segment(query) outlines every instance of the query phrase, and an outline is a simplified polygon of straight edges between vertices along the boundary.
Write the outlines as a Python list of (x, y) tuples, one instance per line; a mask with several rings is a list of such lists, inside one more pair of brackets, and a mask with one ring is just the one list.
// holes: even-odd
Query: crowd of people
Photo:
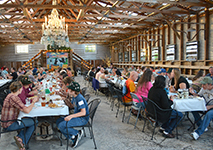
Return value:
[[(148, 68), (144, 66), (135, 68), (132, 64), (130, 68), (124, 67), (122, 72), (118, 69), (112, 65), (110, 67), (105, 69), (101, 66), (97, 68), (93, 68), (88, 72), (88, 76), (97, 80), (102, 84), (106, 84), (104, 80), (112, 80), (112, 75), (117, 77), (121, 76), (126, 80), (125, 85), (128, 91), (128, 92), (123, 98), (124, 103), (130, 103), (134, 100), (136, 107), (140, 107), (140, 102), (144, 108), (146, 104), (148, 110), (151, 104), (143, 101), (141, 96), (146, 97), (150, 99), (160, 106), (161, 108), (166, 109), (170, 108), (173, 103), (174, 96), (170, 96), (170, 100), (167, 95), (169, 93), (177, 93), (179, 89), (187, 89), (190, 93), (192, 95), (200, 96), (204, 97), (207, 104), (207, 112), (203, 120), (200, 117), (199, 112), (193, 111), (192, 113), (195, 119), (198, 129), (193, 132), (192, 136), (195, 140), (205, 131), (207, 131), (207, 127), (209, 123), (213, 117), (213, 80), (213, 67), (209, 67), (209, 72), (206, 76), (203, 71), (204, 70), (199, 70), (198, 72), (192, 80), (192, 84), (199, 86), (201, 89), (197, 93), (190, 85), (187, 78), (181, 75), (180, 70), (175, 68), (169, 68), (166, 72), (166, 69), (158, 67), (159, 68), (150, 67)], [(176, 111), (171, 111), (170, 113), (164, 114), (159, 114), (160, 119), (162, 117), (164, 123), (160, 129), (165, 137), (172, 138), (176, 137), (172, 132), (173, 130), (183, 117), (183, 113)], [(130, 92), (135, 93), (138, 97), (140, 101), (131, 98)], [(136, 116), (137, 111), (133, 109), (132, 111)], [(175, 117), (178, 116), (178, 119)]]
[[(113, 80), (114, 77), (122, 77), (127, 80), (124, 82), (128, 92), (123, 98), (123, 102), (128, 103), (134, 101), (137, 108), (141, 102), (143, 107), (152, 112), (150, 101), (143, 101), (142, 96), (152, 100), (163, 109), (170, 109), (173, 102), (174, 96), (169, 97), (167, 96), (168, 92), (173, 93), (178, 92), (179, 89), (189, 89), (190, 94), (204, 97), (207, 104), (207, 111), (203, 119), (201, 119), (199, 112), (192, 112), (198, 127), (192, 134), (192, 137), (196, 140), (206, 131), (208, 130), (208, 126), (213, 117), (213, 93), (213, 67), (209, 67), (209, 72), (206, 76), (201, 69), (193, 79), (193, 83), (200, 87), (200, 91), (196, 92), (190, 85), (185, 77), (181, 76), (180, 70), (175, 68), (174, 69), (170, 68), (167, 71), (163, 68), (143, 67), (139, 67), (136, 69), (133, 65), (129, 68), (125, 67), (122, 72), (117, 68), (112, 65), (108, 68), (104, 68), (102, 65), (97, 68), (92, 68), (87, 74), (91, 79), (93, 78), (99, 81), (101, 87), (107, 87), (106, 80)], [(47, 77), (50, 76), (50, 72), (42, 67), (38, 68), (28, 69), (21, 68), (16, 72), (15, 68), (11, 68), (10, 74), (8, 68), (4, 66), (1, 69), (1, 79), (11, 79), (12, 81), (10, 88), (11, 93), (5, 98), (2, 111), (1, 120), (5, 121), (10, 120), (17, 119), (20, 110), (28, 114), (31, 111), (34, 105), (39, 99), (40, 97), (38, 89), (41, 88), (39, 83)], [(73, 143), (72, 147), (76, 147), (83, 134), (83, 130), (76, 130), (71, 127), (87, 124), (89, 118), (88, 113), (88, 106), (86, 101), (80, 93), (80, 85), (74, 81), (72, 73), (70, 68), (59, 68), (54, 71), (56, 78), (60, 83), (61, 89), (56, 94), (61, 96), (65, 103), (70, 109), (74, 109), (74, 113), (72, 114), (58, 119), (56, 123), (58, 128), (66, 138), (72, 139)], [(30, 118), (23, 118), (21, 125), (17, 122), (13, 121), (2, 123), (2, 127), (6, 130), (10, 131), (11, 130), (23, 128), (23, 123), (27, 127), (26, 142), (24, 138), (24, 132), (20, 132), (14, 138), (18, 146), (21, 150), (25, 149), (24, 147), (28, 142), (35, 129), (35, 122)], [(159, 112), (158, 116), (163, 123), (160, 129), (165, 137), (170, 138), (174, 138), (175, 136), (172, 132), (181, 120), (184, 115), (180, 112), (173, 110), (164, 114)], [(138, 96), (139, 100), (131, 98), (130, 92), (134, 93)], [(32, 97), (30, 106), (25, 106), (26, 100), (31, 97)], [(67, 136), (66, 125), (67, 121), (69, 130)], [(137, 110), (133, 110), (133, 113), (137, 114)]]
[[(5, 131), (17, 130), (26, 127), (26, 133), (23, 129), (14, 138), (19, 149), (24, 150), (32, 135), (35, 130), (35, 127), (38, 123), (38, 121), (28, 117), (22, 118), (21, 122), (15, 121), (18, 117), (20, 111), (25, 113), (29, 113), (33, 108), (35, 104), (43, 94), (38, 91), (41, 87), (41, 82), (47, 78), (54, 76), (56, 80), (60, 83), (59, 85), (61, 88), (55, 93), (61, 96), (62, 99), (69, 108), (70, 110), (74, 108), (74, 112), (70, 115), (59, 118), (56, 122), (58, 128), (65, 137), (72, 140), (72, 146), (74, 149), (77, 145), (83, 134), (83, 130), (78, 130), (71, 128), (74, 126), (84, 125), (88, 122), (89, 118), (89, 111), (87, 103), (85, 99), (81, 94), (80, 85), (74, 81), (72, 73), (70, 68), (59, 68), (54, 71), (54, 73), (50, 73), (47, 69), (43, 69), (43, 67), (30, 69), (28, 70), (21, 68), (17, 73), (14, 68), (11, 68), (11, 73), (9, 73), (7, 67), (2, 67), (1, 78), (13, 80), (10, 86), (10, 94), (8, 94), (4, 101), (3, 106), (1, 113), (1, 121), (6, 121), (1, 124)], [(26, 106), (26, 101), (31, 100), (31, 104)], [(67, 133), (66, 127), (66, 123), (69, 130)], [(14, 121), (8, 121), (12, 119)], [(16, 74), (16, 76), (13, 75)]]

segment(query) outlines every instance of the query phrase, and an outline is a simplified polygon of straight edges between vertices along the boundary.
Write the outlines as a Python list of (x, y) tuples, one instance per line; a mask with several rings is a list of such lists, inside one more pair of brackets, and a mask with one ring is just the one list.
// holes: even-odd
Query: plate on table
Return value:
[(51, 103), (47, 106), (50, 108), (54, 108), (52, 109), (59, 108), (63, 108), (65, 106), (61, 105), (58, 105), (54, 103)]

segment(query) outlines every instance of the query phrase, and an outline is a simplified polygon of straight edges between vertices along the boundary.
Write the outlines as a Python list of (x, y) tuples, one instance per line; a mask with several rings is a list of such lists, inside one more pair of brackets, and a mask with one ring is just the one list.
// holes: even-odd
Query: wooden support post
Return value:
[[(151, 42), (149, 41), (149, 39), (151, 39), (151, 35), (150, 36), (148, 36), (149, 38), (148, 38), (148, 48), (149, 50), (148, 51), (149, 51), (149, 61), (152, 61), (152, 56), (151, 55), (152, 55), (152, 46), (151, 46)], [(151, 34), (151, 31), (149, 29), (148, 34)], [(147, 37), (147, 36), (146, 36)]]
[(130, 39), (129, 42), (131, 46), (130, 48), (129, 46), (129, 61), (132, 62), (132, 49), (134, 46), (133, 42), (131, 41), (134, 39)]
[(125, 46), (124, 48), (125, 45), (123, 41), (122, 46), (122, 55), (123, 59), (122, 59), (124, 63), (125, 57), (124, 58), (125, 54), (124, 56), (125, 52), (124, 54), (125, 51)]
[(171, 36), (170, 31), (171, 28), (168, 24), (167, 28), (168, 32), (167, 35), (167, 43), (169, 46), (170, 42), (170, 34)]
[(44, 64), (43, 51), (45, 50), (41, 50), (41, 67), (45, 67), (43, 66)]
[[(196, 33), (198, 33), (196, 37), (196, 41), (199, 41), (199, 33), (198, 32), (199, 28), (199, 24), (196, 24)], [(199, 23), (199, 14), (196, 14), (196, 23)], [(204, 30), (204, 32), (205, 32), (205, 31)]]
[[(205, 43), (204, 56), (204, 60), (209, 60), (209, 56), (208, 58), (209, 52), (209, 42), (210, 36), (209, 31), (210, 33), (209, 29), (210, 25), (209, 13), (209, 9), (208, 8), (204, 8), (206, 9), (205, 12), (205, 36), (204, 34)], [(206, 61), (205, 64), (203, 65), (206, 65)]]
[[(191, 33), (189, 32), (188, 31), (187, 36), (189, 42), (189, 39), (191, 39)], [(188, 22), (189, 23), (190, 23), (191, 19), (190, 20), (190, 16), (189, 15), (187, 20)], [(187, 27), (189, 30), (191, 26), (191, 24), (189, 24), (188, 23)]]
[(162, 43), (161, 56), (161, 60), (164, 61), (165, 59), (165, 26), (163, 26), (162, 29)]
[(70, 53), (70, 62), (71, 70), (73, 70), (73, 50), (71, 48)]
[[(174, 42), (172, 43), (176, 44), (176, 34), (175, 30), (176, 28), (176, 24), (174, 24), (173, 29), (173, 40)], [(176, 55), (175, 57), (177, 57)]]
[[(181, 65), (181, 61), (183, 60), (183, 51), (184, 53), (183, 44), (183, 32), (181, 32), (180, 35), (180, 43), (179, 48), (180, 46), (179, 53), (179, 62), (180, 64), (178, 65)], [(180, 24), (180, 30), (183, 31), (183, 24)]]
[(141, 48), (141, 44), (140, 37), (142, 36), (138, 36), (137, 39), (137, 61), (140, 62), (140, 58)]

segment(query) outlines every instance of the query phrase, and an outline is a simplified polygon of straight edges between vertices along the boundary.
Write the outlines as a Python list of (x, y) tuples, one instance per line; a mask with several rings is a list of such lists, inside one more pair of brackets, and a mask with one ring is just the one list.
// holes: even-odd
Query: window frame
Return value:
[[(16, 44), (15, 47), (15, 54), (28, 54), (29, 52), (29, 45), (27, 44)], [(26, 46), (27, 48), (27, 52), (18, 52), (18, 47), (20, 46)]]
[[(87, 54), (97, 54), (97, 48), (96, 44), (86, 44), (84, 47), (84, 53)], [(95, 50), (91, 51), (92, 52), (86, 51), (86, 49), (87, 45), (88, 46), (95, 46)]]

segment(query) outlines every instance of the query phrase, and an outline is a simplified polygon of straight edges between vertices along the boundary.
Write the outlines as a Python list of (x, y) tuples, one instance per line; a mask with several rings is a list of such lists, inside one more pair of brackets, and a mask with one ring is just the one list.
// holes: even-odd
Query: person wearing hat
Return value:
[[(207, 106), (206, 105), (207, 111), (207, 112), (204, 117), (203, 120), (200, 119), (200, 117), (198, 112), (193, 112), (193, 115), (195, 118), (195, 122), (196, 120), (197, 122), (198, 127), (193, 133), (192, 131), (191, 135), (194, 140), (197, 140), (205, 131), (209, 131), (208, 130), (207, 126), (208, 127), (210, 122), (213, 118), (213, 99), (212, 101), (213, 96), (212, 91), (213, 93), (213, 82), (211, 78), (212, 77), (206, 77), (201, 81), (202, 85), (202, 88), (198, 94), (203, 94), (203, 95), (205, 98)], [(206, 97), (208, 95), (207, 99), (206, 101)], [(195, 117), (199, 117), (199, 118), (197, 118)], [(204, 91), (205, 89), (205, 93)]]
[[(75, 148), (77, 145), (83, 134), (83, 130), (77, 130), (72, 128), (72, 127), (77, 126), (81, 126), (87, 124), (87, 123), (89, 119), (89, 111), (87, 103), (85, 99), (80, 93), (80, 85), (76, 82), (71, 82), (69, 86), (67, 86), (69, 95), (74, 97), (71, 99), (72, 108), (74, 108), (74, 114), (68, 115), (69, 116), (59, 118), (56, 122), (56, 124), (58, 128), (62, 133), (65, 137), (71, 139), (73, 143), (72, 144), (72, 148)], [(68, 134), (70, 135), (67, 135), (66, 124), (68, 128)]]
[[(189, 89), (190, 93), (195, 96), (200, 96), (204, 97), (206, 102), (209, 105), (207, 106), (212, 105), (213, 105), (213, 101), (209, 101), (212, 99), (213, 99), (213, 80), (209, 77), (204, 77), (202, 81), (200, 83), (202, 84), (202, 88), (201, 89), (198, 93), (197, 95), (192, 88)], [(192, 113), (194, 117), (195, 121), (198, 127), (199, 126), (200, 126), (202, 122), (202, 120), (200, 118), (199, 112), (195, 111), (192, 112)]]
[[(22, 86), (23, 84), (22, 89), (22, 91), (18, 96), (25, 105), (26, 103), (26, 99), (27, 97), (31, 97), (35, 95), (33, 94), (29, 94), (30, 90), (29, 92), (29, 86), (30, 86), (32, 82), (29, 78), (28, 76), (22, 76), (21, 81)], [(37, 98), (39, 97), (34, 97)]]

